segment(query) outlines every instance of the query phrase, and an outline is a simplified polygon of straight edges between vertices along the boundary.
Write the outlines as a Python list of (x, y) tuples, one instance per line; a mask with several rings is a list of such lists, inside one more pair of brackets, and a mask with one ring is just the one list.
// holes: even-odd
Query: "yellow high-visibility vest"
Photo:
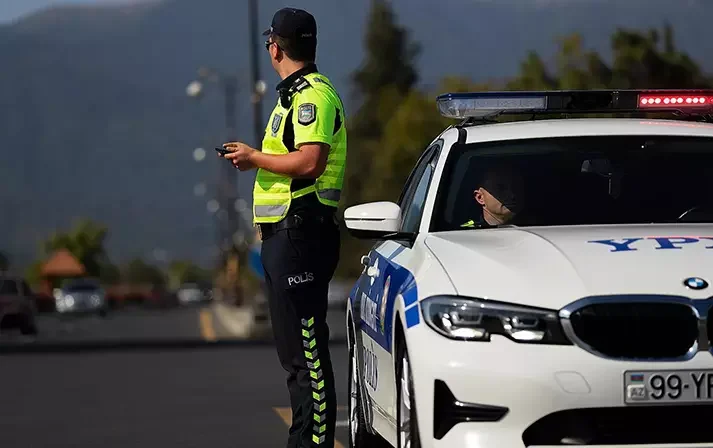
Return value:
[(317, 195), (320, 203), (336, 208), (339, 202), (344, 181), (347, 149), (347, 136), (344, 109), (341, 99), (328, 78), (318, 73), (309, 73), (298, 78), (291, 88), (289, 105), (285, 108), (279, 98), (270, 117), (262, 144), (262, 152), (269, 154), (288, 154), (293, 148), (287, 148), (283, 140), (286, 125), (291, 122), (294, 132), (294, 148), (304, 143), (322, 143), (330, 145), (326, 169), (313, 185), (293, 191), (291, 178), (262, 169), (258, 169), (253, 192), (253, 210), (255, 223), (275, 223), (281, 221), (288, 213), (292, 200), (313, 193)]

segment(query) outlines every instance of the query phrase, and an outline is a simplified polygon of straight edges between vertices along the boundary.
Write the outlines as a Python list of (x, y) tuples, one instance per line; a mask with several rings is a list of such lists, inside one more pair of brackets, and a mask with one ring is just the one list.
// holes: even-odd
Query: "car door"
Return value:
[[(393, 431), (396, 416), (394, 366), (392, 358), (392, 334), (394, 305), (398, 293), (411, 277), (407, 267), (398, 262), (396, 258), (405, 258), (399, 254), (410, 247), (409, 242), (395, 241), (383, 241), (376, 244), (369, 253), (360, 284), (358, 331), (361, 351), (363, 384), (371, 406), (374, 418), (372, 424), (380, 433), (382, 429)], [(402, 212), (401, 231), (417, 232), (428, 188), (435, 169), (435, 164), (442, 145), (438, 142), (426, 150), (420, 158), (406, 183), (399, 201)]]

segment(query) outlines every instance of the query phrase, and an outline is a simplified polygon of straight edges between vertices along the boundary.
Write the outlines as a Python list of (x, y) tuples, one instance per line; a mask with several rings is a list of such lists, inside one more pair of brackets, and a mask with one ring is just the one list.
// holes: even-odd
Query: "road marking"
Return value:
[[(288, 427), (291, 426), (291, 422), (292, 412), (291, 408), (287, 407), (275, 407), (273, 409)], [(348, 426), (348, 421), (337, 421), (335, 426), (339, 427)], [(344, 448), (343, 444), (337, 440), (335, 440), (334, 448)], [(337, 411), (347, 409), (343, 406), (339, 406)]]
[(209, 309), (202, 309), (199, 316), (200, 318), (200, 327), (202, 338), (207, 341), (212, 342), (216, 340), (216, 335), (215, 330), (213, 324), (213, 315)]

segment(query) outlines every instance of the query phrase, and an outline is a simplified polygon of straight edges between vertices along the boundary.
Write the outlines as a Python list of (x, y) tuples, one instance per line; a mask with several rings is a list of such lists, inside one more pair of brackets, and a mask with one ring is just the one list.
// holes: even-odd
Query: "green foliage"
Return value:
[[(349, 152), (342, 205), (347, 206), (363, 201), (364, 195), (376, 195), (383, 181), (389, 176), (373, 178), (378, 182), (374, 183), (364, 174), (376, 172), (383, 164), (380, 160), (384, 155), (383, 136), (389, 122), (395, 117), (403, 102), (410, 94), (418, 79), (415, 62), (420, 50), (419, 46), (410, 40), (408, 30), (396, 24), (396, 18), (389, 0), (372, 0), (364, 40), (366, 56), (361, 66), (353, 75), (354, 95), (359, 107), (354, 114), (350, 114), (347, 125), (349, 130)], [(343, 237), (343, 252), (348, 256), (340, 258), (344, 261), (338, 269), (338, 275), (353, 275), (354, 269), (359, 269), (358, 260), (355, 264), (352, 254), (363, 251), (367, 243)], [(387, 188), (394, 189), (395, 180)]]
[(166, 282), (166, 279), (163, 272), (157, 267), (148, 263), (141, 259), (133, 259), (124, 266), (122, 270), (122, 279), (127, 283), (131, 285), (144, 285), (148, 284), (156, 286), (164, 286)]
[(396, 24), (396, 19), (390, 2), (383, 0), (372, 0), (364, 40), (366, 55), (363, 64), (353, 75), (354, 93), (360, 107), (356, 112), (350, 115), (347, 125), (349, 129), (349, 156), (344, 189), (344, 204), (351, 204), (360, 199), (360, 193), (364, 185), (364, 173), (373, 171), (373, 162), (380, 154), (380, 142), (387, 120), (394, 115), (404, 97), (409, 93), (418, 80), (414, 62), (420, 50), (418, 46), (410, 40), (408, 32)]
[(596, 52), (586, 49), (582, 37), (577, 33), (558, 39), (559, 51), (555, 59), (554, 71), (550, 71), (538, 54), (531, 52), (522, 64), (519, 75), (506, 84), (509, 90), (580, 89), (606, 89), (705, 88), (711, 86), (711, 80), (704, 75), (698, 65), (685, 53), (676, 49), (672, 27), (667, 25), (663, 31), (664, 38), (662, 43), (659, 31), (655, 29), (645, 32), (623, 29), (618, 30), (611, 36), (612, 62), (609, 66)]
[(99, 273), (99, 278), (102, 283), (108, 285), (113, 285), (117, 284), (121, 282), (121, 272), (118, 266), (108, 261), (101, 262)]
[[(419, 91), (403, 79), (415, 81), (416, 77), (410, 75), (413, 54), (403, 50), (409, 46), (403, 43), (407, 33), (395, 27), (393, 15), (381, 1), (375, 1), (366, 38), (367, 61), (354, 77), (357, 90), (363, 94), (364, 102), (350, 128), (350, 139), (347, 186), (349, 193), (345, 206), (380, 200), (396, 201), (407, 178), (419, 155), (438, 134), (455, 121), (442, 118), (437, 111), (434, 93), (484, 91), (497, 89), (520, 90), (659, 88), (698, 88), (711, 87), (711, 79), (706, 77), (688, 55), (675, 48), (672, 28), (664, 27), (662, 43), (657, 30), (642, 32), (620, 29), (611, 38), (613, 56), (611, 64), (607, 64), (599, 54), (586, 48), (582, 37), (577, 33), (558, 38), (558, 52), (552, 63), (546, 62), (536, 52), (530, 52), (522, 63), (518, 76), (500, 83), (477, 84), (463, 78), (445, 77), (435, 92)], [(341, 262), (338, 273), (344, 276), (358, 276), (362, 268), (358, 261), (372, 243), (349, 238), (343, 241)], [(401, 63), (409, 76), (397, 78), (393, 72)], [(378, 44), (372, 34), (391, 37)], [(391, 42), (391, 48), (383, 48), (385, 42)], [(385, 55), (391, 55), (390, 61), (383, 60)]]
[(43, 245), (45, 257), (60, 249), (66, 249), (80, 261), (84, 266), (89, 276), (96, 277), (100, 277), (102, 271), (102, 267), (107, 261), (104, 244), (108, 234), (108, 227), (88, 219), (81, 219), (67, 232), (55, 232)]
[(178, 288), (181, 284), (188, 283), (210, 283), (212, 279), (212, 275), (211, 271), (202, 268), (189, 261), (179, 260), (171, 263), (168, 268), (168, 274), (169, 284), (172, 289)]

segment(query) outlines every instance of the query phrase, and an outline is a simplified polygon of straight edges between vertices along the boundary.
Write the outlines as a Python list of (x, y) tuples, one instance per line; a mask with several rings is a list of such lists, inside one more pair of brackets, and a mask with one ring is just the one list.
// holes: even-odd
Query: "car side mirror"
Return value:
[(344, 218), (345, 224), (350, 234), (356, 238), (365, 239), (410, 239), (411, 235), (406, 235), (399, 232), (399, 228), (401, 221), (401, 207), (393, 202), (385, 201), (361, 204), (347, 208), (344, 213)]

